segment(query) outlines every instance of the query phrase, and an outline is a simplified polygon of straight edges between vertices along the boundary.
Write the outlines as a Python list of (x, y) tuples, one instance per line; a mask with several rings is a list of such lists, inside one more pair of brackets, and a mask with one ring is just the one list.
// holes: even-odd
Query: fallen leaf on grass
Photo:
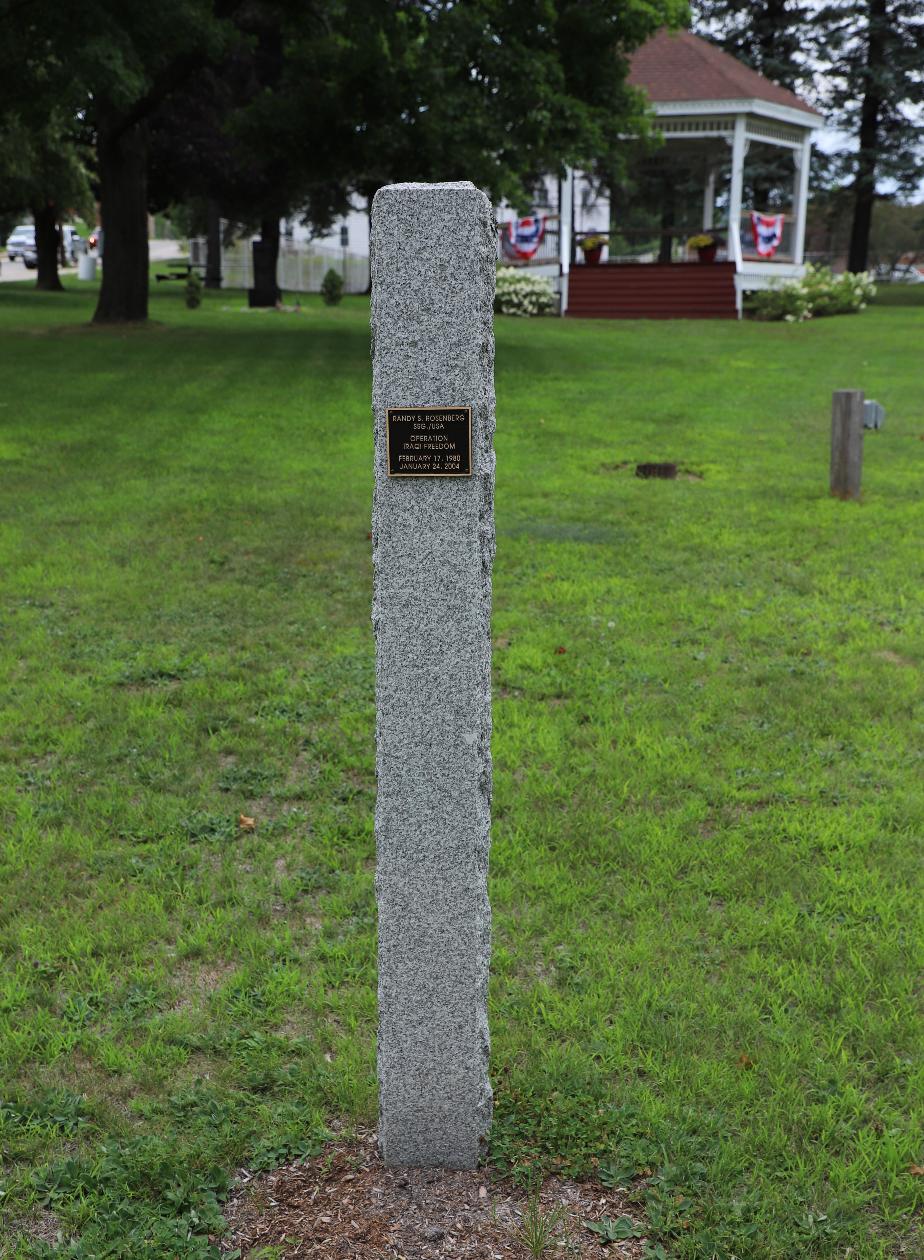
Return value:
[(240, 829), (244, 831), (251, 831), (255, 830), (256, 824), (255, 818), (240, 814), (238, 820)]
[(555, 648), (555, 654), (565, 654), (567, 650), (564, 646), (559, 646)]

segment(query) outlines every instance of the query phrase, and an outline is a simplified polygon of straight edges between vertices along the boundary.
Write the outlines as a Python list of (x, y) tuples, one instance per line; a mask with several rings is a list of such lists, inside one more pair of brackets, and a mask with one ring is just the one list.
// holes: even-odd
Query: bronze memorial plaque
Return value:
[(386, 409), (388, 460), (388, 475), (392, 477), (426, 477), (471, 476), (471, 406), (456, 407), (414, 407)]

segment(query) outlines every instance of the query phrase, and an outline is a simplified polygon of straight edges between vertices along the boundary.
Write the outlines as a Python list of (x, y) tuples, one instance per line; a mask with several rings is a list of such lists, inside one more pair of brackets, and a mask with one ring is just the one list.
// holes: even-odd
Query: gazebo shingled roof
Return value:
[(664, 28), (641, 46), (631, 58), (629, 83), (644, 89), (652, 102), (709, 101), (756, 99), (818, 115), (817, 111), (792, 92), (780, 86), (702, 38), (687, 31), (671, 32)]

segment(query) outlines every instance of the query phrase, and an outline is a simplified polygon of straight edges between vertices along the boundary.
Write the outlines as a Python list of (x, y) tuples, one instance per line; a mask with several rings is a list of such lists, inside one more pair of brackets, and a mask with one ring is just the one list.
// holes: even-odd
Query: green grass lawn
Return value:
[[(924, 307), (888, 307), (808, 325), (498, 321), (492, 1030), (496, 1110), (490, 1164), (525, 1179), (539, 1166), (631, 1186), (652, 1244), (673, 1260), (920, 1257), (924, 1252), (924, 1065), (921, 1054), (924, 579)], [(368, 307), (360, 298), (296, 315), (242, 313), (239, 295), (209, 295), (201, 311), (186, 312), (179, 285), (153, 291), (151, 328), (91, 329), (93, 287), (70, 282), (65, 296), (0, 286), (0, 671), (0, 1100), (2, 1256), (46, 1255), (36, 1233), (77, 1238), (67, 1256), (207, 1257), (230, 1176), (319, 1150), (331, 1125), (374, 1124), (375, 953)], [(885, 431), (867, 435), (862, 505), (827, 497), (829, 404), (834, 388), (863, 388), (887, 407)], [(688, 473), (672, 483), (636, 480), (631, 465), (677, 459)]]

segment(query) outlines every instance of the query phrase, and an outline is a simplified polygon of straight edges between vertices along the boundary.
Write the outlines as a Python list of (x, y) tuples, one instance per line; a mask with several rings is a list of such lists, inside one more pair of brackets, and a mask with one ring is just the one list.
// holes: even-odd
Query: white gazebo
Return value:
[[(629, 81), (646, 92), (665, 143), (665, 161), (682, 156), (686, 167), (703, 171), (702, 230), (715, 229), (718, 172), (728, 173), (720, 194), (725, 244), (709, 269), (682, 255), (669, 263), (635, 255), (608, 256), (602, 265), (588, 266), (577, 262), (566, 191), (562, 198), (561, 262), (563, 310), (575, 315), (678, 317), (702, 315), (741, 315), (743, 293), (802, 275), (812, 133), (822, 125), (821, 115), (795, 95), (693, 33), (660, 31), (632, 57)], [(792, 154), (791, 204), (772, 215), (783, 232), (770, 256), (762, 255), (754, 241), (752, 213), (762, 214), (768, 207), (742, 204), (748, 155), (755, 143)], [(644, 266), (647, 278), (633, 272)]]

